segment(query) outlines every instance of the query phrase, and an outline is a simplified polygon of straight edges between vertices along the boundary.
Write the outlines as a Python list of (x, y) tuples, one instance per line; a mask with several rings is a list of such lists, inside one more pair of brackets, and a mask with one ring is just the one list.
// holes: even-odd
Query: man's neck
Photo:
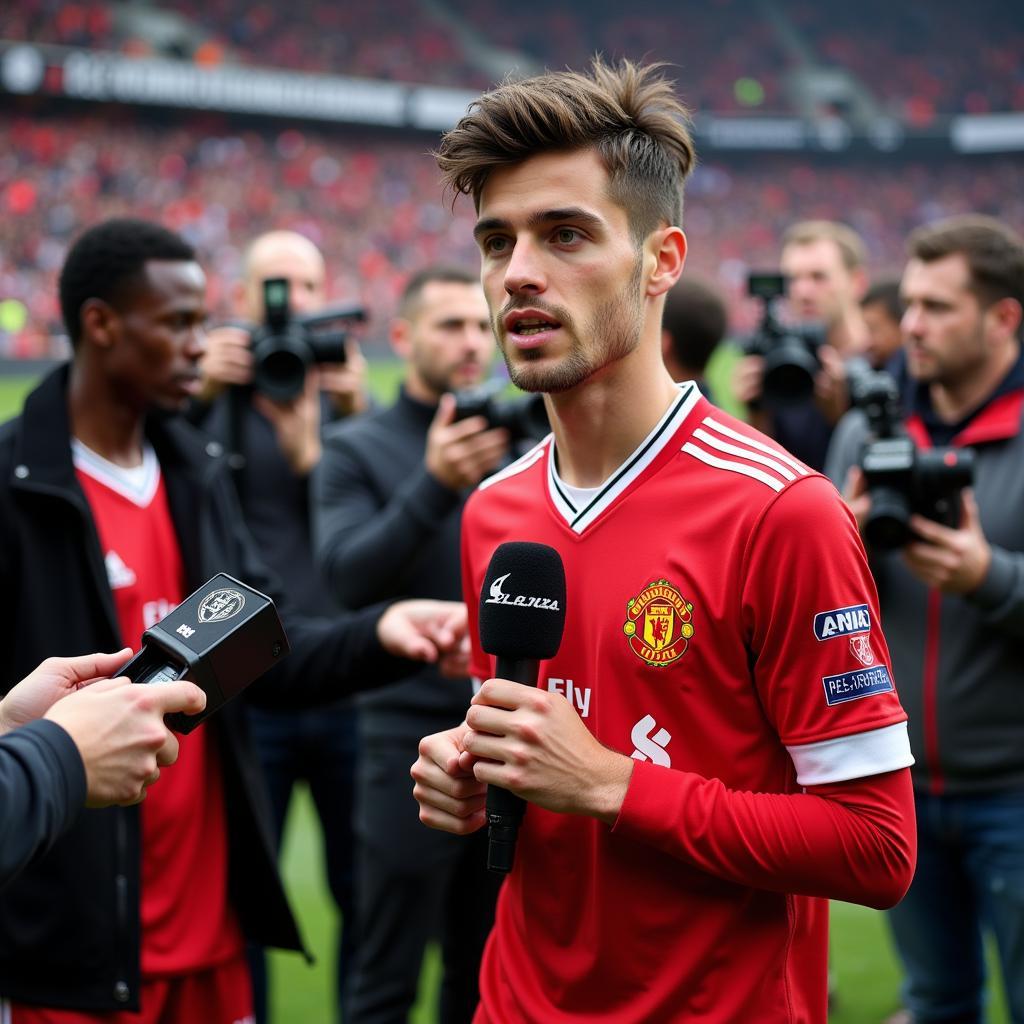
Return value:
[(934, 411), (941, 421), (950, 424), (959, 423), (974, 410), (978, 408), (993, 394), (1019, 357), (1020, 351), (1019, 343), (1005, 348), (986, 362), (977, 372), (964, 379), (949, 384), (937, 381), (930, 384), (929, 393)]
[(680, 393), (661, 362), (660, 352), (649, 346), (645, 352), (643, 346), (629, 356), (602, 370), (571, 391), (551, 396), (547, 400), (559, 462), (559, 475), (568, 485), (585, 488), (599, 486), (624, 462), (656, 425)]
[(143, 448), (143, 417), (139, 412), (117, 400), (109, 381), (90, 368), (77, 361), (72, 366), (69, 390), (69, 410), (72, 435), (97, 454), (118, 466), (131, 467), (141, 464)]

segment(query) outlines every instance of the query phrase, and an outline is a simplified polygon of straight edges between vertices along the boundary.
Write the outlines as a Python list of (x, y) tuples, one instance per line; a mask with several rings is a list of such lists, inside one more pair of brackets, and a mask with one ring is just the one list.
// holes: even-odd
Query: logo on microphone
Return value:
[(241, 611), (245, 603), (245, 596), (235, 589), (218, 589), (207, 595), (200, 604), (198, 611), (198, 620), (202, 623), (219, 622), (232, 618)]
[(489, 596), (484, 603), (488, 604), (509, 605), (517, 607), (532, 607), (547, 610), (559, 611), (560, 609), (557, 599), (519, 595), (511, 596), (503, 591), (502, 586), (512, 573), (510, 572), (496, 578), (489, 586)]
[(637, 596), (627, 601), (627, 619), (623, 626), (623, 631), (633, 652), (650, 666), (662, 667), (675, 661), (683, 655), (694, 632), (692, 621), (693, 605), (686, 600), (675, 586), (664, 578), (651, 583)]

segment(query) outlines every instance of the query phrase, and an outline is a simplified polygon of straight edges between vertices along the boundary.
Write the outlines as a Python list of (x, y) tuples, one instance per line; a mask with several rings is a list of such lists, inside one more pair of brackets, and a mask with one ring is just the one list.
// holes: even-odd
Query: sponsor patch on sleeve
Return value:
[(827, 704), (831, 706), (864, 697), (892, 691), (894, 687), (888, 668), (883, 664), (872, 668), (860, 669), (840, 674), (828, 676), (822, 678)]
[(838, 637), (869, 632), (871, 628), (870, 616), (867, 603), (819, 612), (814, 616), (813, 625), (814, 634), (818, 642)]

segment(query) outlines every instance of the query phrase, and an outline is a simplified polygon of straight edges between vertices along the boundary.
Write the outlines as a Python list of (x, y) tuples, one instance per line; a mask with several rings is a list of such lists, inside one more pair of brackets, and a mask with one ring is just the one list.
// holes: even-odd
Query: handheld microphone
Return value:
[[(479, 623), (481, 645), (484, 651), (497, 657), (496, 676), (536, 687), (540, 661), (554, 657), (561, 643), (566, 613), (566, 583), (562, 561), (556, 549), (543, 544), (528, 542), (508, 542), (499, 546), (493, 554), (485, 576), (480, 600)], [(487, 797), (488, 841), (488, 870), (507, 874), (512, 868), (519, 825), (525, 811), (525, 800), (502, 788), (489, 785)]]
[(184, 678), (196, 683), (207, 695), (207, 704), (204, 712), (194, 715), (175, 713), (164, 716), (167, 725), (178, 733), (187, 734), (281, 659), (290, 649), (274, 603), (270, 598), (222, 572), (198, 589), (155, 625), (143, 632), (141, 650), (118, 672), (139, 684), (161, 683)]

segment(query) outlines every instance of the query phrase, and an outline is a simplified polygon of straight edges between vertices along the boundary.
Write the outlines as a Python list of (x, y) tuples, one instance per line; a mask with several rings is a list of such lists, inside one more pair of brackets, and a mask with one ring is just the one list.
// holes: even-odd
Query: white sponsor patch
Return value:
[(813, 625), (814, 635), (819, 642), (837, 637), (870, 632), (871, 628), (870, 616), (867, 603), (819, 612), (814, 616)]

